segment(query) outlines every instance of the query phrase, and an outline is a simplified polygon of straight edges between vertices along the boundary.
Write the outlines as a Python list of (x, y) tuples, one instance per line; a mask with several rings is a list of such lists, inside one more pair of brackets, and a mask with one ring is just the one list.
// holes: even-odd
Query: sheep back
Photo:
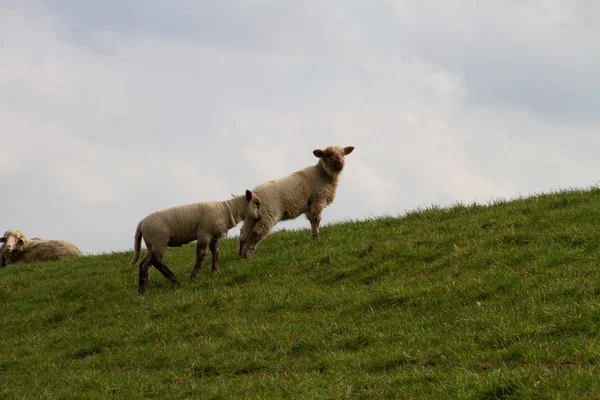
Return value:
[(263, 206), (261, 213), (267, 213), (272, 219), (279, 220), (284, 220), (293, 219), (304, 213), (309, 212), (310, 200), (317, 200), (324, 201), (326, 205), (330, 204), (335, 197), (338, 179), (327, 176), (319, 171), (319, 166), (310, 166), (285, 177), (279, 179), (265, 182), (252, 190), (261, 198)]
[(81, 257), (82, 253), (76, 246), (69, 242), (60, 240), (35, 240), (25, 244), (17, 251), (20, 255), (19, 259), (14, 263), (29, 263), (39, 261), (55, 261)]
[(222, 202), (203, 202), (172, 207), (152, 213), (140, 221), (140, 227), (142, 234), (146, 241), (154, 242), (155, 236), (168, 234), (171, 239), (168, 246), (181, 246), (197, 239), (200, 230), (206, 237), (212, 237), (224, 234), (229, 230), (229, 213)]

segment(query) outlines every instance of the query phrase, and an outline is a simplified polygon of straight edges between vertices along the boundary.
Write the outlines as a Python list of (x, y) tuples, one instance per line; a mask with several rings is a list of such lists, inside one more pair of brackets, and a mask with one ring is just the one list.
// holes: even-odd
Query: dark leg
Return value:
[(191, 272), (190, 279), (194, 280), (198, 274), (200, 270), (201, 265), (206, 255), (207, 251), (206, 249), (208, 244), (208, 240), (204, 239), (198, 239), (196, 249), (196, 260), (193, 268)]
[(149, 269), (151, 268), (151, 264), (149, 262), (149, 257), (145, 256), (139, 265), (139, 270), (138, 293), (143, 295), (147, 290), (149, 274)]
[(218, 272), (219, 268), (220, 248), (220, 244), (218, 236), (217, 238), (212, 238), (210, 244), (210, 248), (212, 255), (212, 272), (214, 273)]
[(180, 284), (173, 272), (164, 264), (162, 262), (156, 255), (153, 255), (150, 260), (153, 266), (155, 266), (163, 275), (164, 276), (174, 284), (176, 285), (180, 285)]

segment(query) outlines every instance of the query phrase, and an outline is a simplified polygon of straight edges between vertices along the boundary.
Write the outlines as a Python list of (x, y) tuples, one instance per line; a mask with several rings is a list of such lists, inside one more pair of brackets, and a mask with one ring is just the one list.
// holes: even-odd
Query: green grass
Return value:
[(301, 399), (424, 398), (598, 398), (600, 391), (600, 245), (600, 188), (567, 191), (486, 205), (433, 207), (408, 213), (400, 218), (384, 217), (366, 221), (351, 221), (323, 227), (321, 237), (313, 241), (308, 230), (276, 232), (263, 241), (251, 259), (238, 260), (236, 239), (224, 240), (219, 275), (210, 274), (210, 255), (195, 283), (187, 279), (194, 260), (194, 245), (168, 250), (166, 262), (184, 283), (176, 289), (153, 268), (147, 295), (137, 295), (137, 266), (130, 266), (131, 252), (85, 257), (78, 260), (6, 267), (0, 271), (0, 398), (162, 399), (295, 398)]

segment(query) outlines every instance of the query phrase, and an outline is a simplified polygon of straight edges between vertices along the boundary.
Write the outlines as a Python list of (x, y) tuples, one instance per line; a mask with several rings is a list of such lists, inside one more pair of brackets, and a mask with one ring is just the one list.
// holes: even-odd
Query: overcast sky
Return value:
[[(600, 1), (525, 0), (520, 2), (361, 0), (224, 0), (216, 1), (152, 0), (45, 0), (0, 1), (0, 231), (16, 226), (31, 236), (70, 240), (88, 254), (132, 249), (135, 226), (147, 214), (170, 206), (208, 200), (225, 200), (234, 194), (318, 162), (311, 151), (331, 145), (356, 146), (343, 171), (336, 201), (324, 210), (324, 223), (384, 215), (401, 215), (418, 207), (480, 202), (598, 184), (600, 168)], [(280, 225), (285, 228), (309, 227), (308, 221), (303, 217)]]

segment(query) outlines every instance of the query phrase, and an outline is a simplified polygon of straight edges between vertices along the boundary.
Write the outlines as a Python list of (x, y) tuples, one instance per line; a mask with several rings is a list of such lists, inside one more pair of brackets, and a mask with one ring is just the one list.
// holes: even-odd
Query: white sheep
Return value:
[[(8, 264), (11, 264), (19, 258), (17, 253), (10, 258), (10, 253), (16, 246), (17, 240), (22, 237), (25, 241), (29, 240), (27, 236), (20, 230), (16, 229), (9, 229), (0, 239), (0, 266), (4, 267)], [(6, 245), (8, 240), (8, 246)]]
[(0, 264), (4, 266), (8, 264), (22, 264), (43, 261), (53, 261), (81, 257), (82, 255), (81, 251), (70, 242), (59, 240), (44, 240), (37, 238), (30, 239), (21, 231), (17, 229), (10, 229), (4, 233), (3, 237), (0, 239), (0, 243), (4, 244), (1, 250)]
[[(10, 252), (2, 245), (5, 243), (1, 243), (2, 239), (0, 237), (0, 266), (4, 267), (8, 264), (18, 264), (21, 257), (21, 253), (17, 251)], [(38, 238), (31, 238), (30, 241), (37, 240), (43, 240)]]
[(4, 267), (8, 264), (13, 264), (17, 263), (20, 257), (19, 252), (14, 251), (20, 238), (23, 242), (27, 242), (30, 240), (24, 232), (18, 229), (13, 228), (6, 231), (2, 237), (0, 237), (0, 266)]
[(12, 252), (16, 247), (20, 239), (23, 242), (27, 242), (30, 240), (24, 232), (18, 229), (14, 228), (7, 230), (4, 234), (0, 239), (0, 243), (4, 243), (3, 250), (8, 252)]
[(346, 147), (332, 146), (322, 150), (314, 150), (313, 154), (320, 159), (317, 164), (303, 169), (281, 179), (269, 181), (260, 185), (253, 190), (262, 200), (261, 221), (245, 220), (240, 232), (239, 245), (239, 256), (243, 258), (249, 257), (263, 238), (270, 232), (278, 221), (294, 219), (304, 213), (310, 222), (313, 237), (317, 237), (323, 209), (334, 201), (340, 173), (342, 172), (345, 162), (344, 157), (355, 149), (351, 146)]
[(134, 247), (134, 256), (130, 264), (135, 264), (139, 258), (141, 242), (143, 237), (147, 250), (146, 254), (139, 266), (139, 273), (138, 292), (143, 293), (147, 290), (149, 269), (153, 265), (169, 280), (175, 284), (180, 285), (174, 274), (162, 261), (167, 247), (178, 247), (196, 240), (196, 260), (190, 276), (192, 280), (197, 276), (206, 253), (207, 244), (212, 252), (212, 272), (218, 271), (220, 250), (219, 239), (225, 236), (228, 230), (234, 227), (241, 221), (247, 219), (260, 221), (260, 211), (261, 199), (250, 191), (246, 190), (245, 194), (226, 201), (216, 202), (203, 202), (178, 206), (152, 213), (140, 221), (136, 229)]

